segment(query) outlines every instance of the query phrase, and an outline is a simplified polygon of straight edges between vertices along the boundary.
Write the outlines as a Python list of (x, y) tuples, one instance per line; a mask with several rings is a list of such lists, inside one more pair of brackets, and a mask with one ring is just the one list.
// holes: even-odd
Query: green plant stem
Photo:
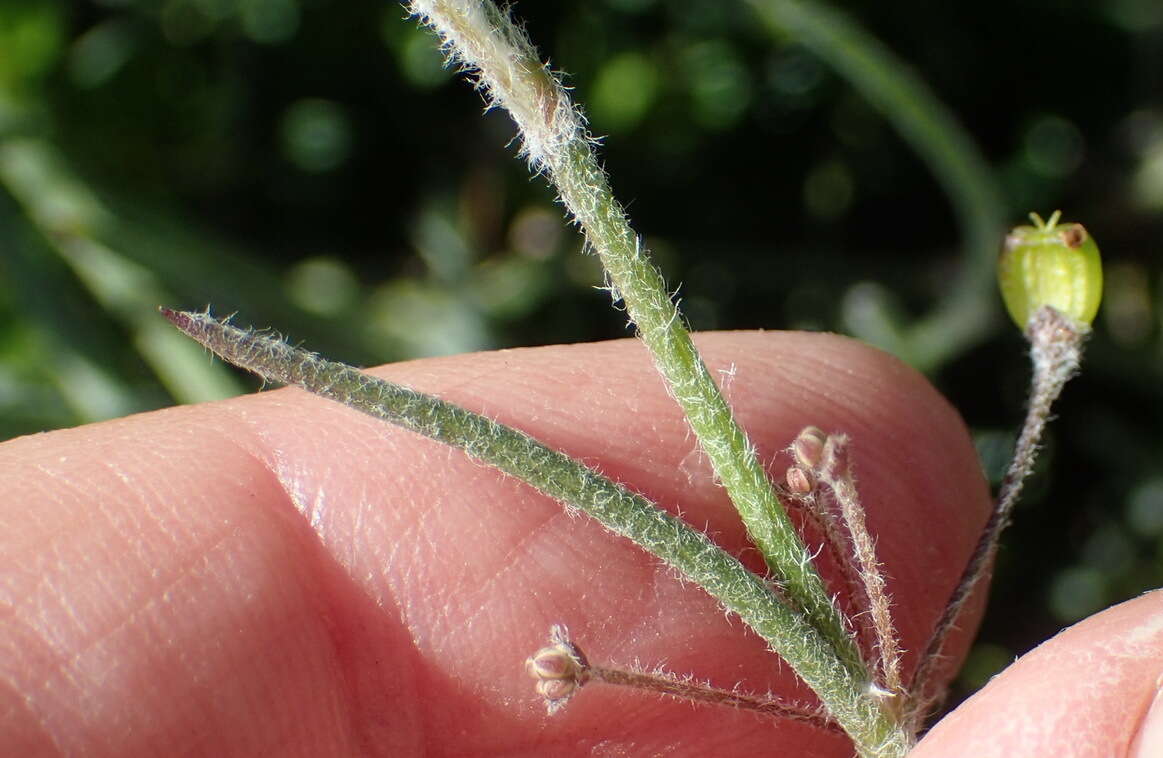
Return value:
[(900, 133), (924, 160), (954, 206), (964, 236), (967, 253), (965, 268), (937, 309), (900, 335), (907, 359), (922, 370), (932, 369), (980, 338), (989, 327), (993, 307), (994, 268), (998, 242), (1004, 229), (1003, 204), (1000, 191), (987, 164), (974, 143), (947, 108), (933, 95), (927, 85), (888, 49), (841, 12), (810, 0), (747, 0), (770, 27), (810, 49), (847, 79)]
[(605, 183), (593, 183), (604, 176), (587, 144), (575, 144), (567, 161), (552, 172), (568, 208), (595, 208), (578, 217), (590, 243), (597, 251), (610, 278), (666, 382), (751, 535), (787, 594), (832, 642), (854, 672), (864, 673), (864, 664), (805, 548), (745, 433), (735, 421), (727, 403), (694, 346), (659, 272), (649, 261)]
[(226, 360), (272, 381), (291, 384), (459, 449), (469, 455), (527, 483), (556, 500), (586, 512), (611, 531), (628, 538), (700, 586), (762, 636), (817, 693), (831, 717), (847, 731), (865, 756), (903, 756), (912, 738), (901, 730), (865, 692), (867, 682), (837, 658), (834, 649), (801, 613), (782, 602), (771, 587), (702, 534), (643, 498), (569, 457), (542, 444), (523, 433), (429, 395), (370, 376), (344, 364), (328, 361), (275, 338), (220, 323), (208, 314), (161, 310), (176, 327)]
[(787, 596), (831, 644), (853, 677), (869, 677), (856, 645), (845, 630), (840, 611), (826, 589), (754, 450), (692, 343), (681, 316), (658, 270), (652, 264), (611, 190), (580, 116), (559, 81), (542, 63), (534, 48), (506, 14), (486, 0), (415, 0), (410, 9), (440, 34), (453, 59), (472, 71), (492, 102), (508, 110), (521, 131), (524, 153), (536, 169), (545, 171), (605, 267), (614, 298), (620, 298), (747, 528), (748, 532)]

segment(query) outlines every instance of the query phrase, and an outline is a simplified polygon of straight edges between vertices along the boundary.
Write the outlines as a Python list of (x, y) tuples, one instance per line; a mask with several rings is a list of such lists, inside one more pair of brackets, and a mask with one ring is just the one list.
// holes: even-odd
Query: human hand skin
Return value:
[(1020, 659), (934, 727), (909, 758), (999, 758), (1019, 755), (1025, 758), (1160, 758), (1163, 754), (1163, 591), (1157, 590), (1107, 610), (1068, 629)]
[[(16, 440), (0, 445), (0, 646), (0, 755), (136, 756), (141, 755), (626, 756), (846, 756), (845, 739), (799, 724), (598, 685), (585, 688), (561, 713), (548, 718), (522, 668), (524, 657), (544, 644), (550, 625), (563, 622), (594, 663), (656, 665), (730, 687), (805, 696), (792, 671), (707, 596), (629, 542), (456, 451), (292, 388), (217, 403), (172, 409)], [(702, 334), (696, 340), (759, 451), (777, 476), (788, 462), (777, 455), (805, 424), (847, 433), (868, 521), (886, 570), (909, 672), (987, 517), (989, 500), (970, 441), (958, 416), (919, 375), (883, 354), (840, 337), (789, 333)], [(646, 494), (758, 568), (736, 516), (639, 343), (628, 341), (495, 352), (393, 365), (372, 372), (512, 424)], [(969, 644), (964, 633), (950, 641), (951, 669)], [(979, 597), (961, 624), (969, 632), (980, 614)]]

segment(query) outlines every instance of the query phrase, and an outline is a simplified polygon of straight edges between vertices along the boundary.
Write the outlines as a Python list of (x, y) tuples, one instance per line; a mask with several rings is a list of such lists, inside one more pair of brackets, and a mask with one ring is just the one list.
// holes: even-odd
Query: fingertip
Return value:
[(1157, 590), (1121, 604), (1074, 625), (1019, 659), (933, 728), (911, 755), (917, 758), (988, 758), (1018, 755), (1028, 758), (1056, 758), (1060, 756), (1163, 756), (1163, 739), (1159, 700), (1163, 685), (1163, 591)]
[[(567, 622), (590, 647), (615, 662), (666, 660), (679, 670), (764, 690), (796, 687), (794, 676), (705, 595), (678, 581), (654, 559), (584, 520), (565, 518), (559, 505), (445, 447), (299, 391), (288, 389), (46, 437), (41, 452), (72, 471), (83, 457), (111, 483), (105, 499), (134, 531), (138, 515), (172, 505), (166, 531), (188, 536), (198, 524), (239, 526), (296, 578), (288, 604), (306, 629), (393, 627), (404, 642), (393, 646), (355, 645), (367, 656), (390, 661), (389, 648), (406, 659), (413, 704), (433, 738), (512, 746), (542, 733), (544, 722), (519, 665), (553, 623)], [(784, 448), (808, 424), (849, 435), (862, 497), (889, 578), (903, 645), (917, 650), (950, 591), (989, 503), (967, 434), (957, 415), (920, 375), (884, 353), (833, 335), (754, 332), (699, 335), (695, 341), (774, 477), (789, 463)], [(755, 564), (737, 517), (640, 342), (627, 341), (494, 352), (383, 367), (373, 371), (517, 427), (642, 492)], [(563, 746), (600, 731), (631, 743), (646, 732), (672, 737), (677, 719), (690, 739), (724, 716), (703, 710), (691, 718), (688, 705), (595, 694), (554, 725)], [(741, 741), (757, 746), (770, 744), (769, 724), (748, 719)], [(790, 745), (821, 745), (810, 732), (779, 731)], [(235, 591), (231, 581), (203, 586), (207, 594)], [(238, 553), (254, 557), (254, 547), (234, 543)], [(153, 567), (181, 557), (170, 549)], [(322, 565), (333, 566), (338, 579), (319, 573)], [(299, 662), (313, 659), (287, 646)], [(318, 547), (321, 559), (301, 560)]]

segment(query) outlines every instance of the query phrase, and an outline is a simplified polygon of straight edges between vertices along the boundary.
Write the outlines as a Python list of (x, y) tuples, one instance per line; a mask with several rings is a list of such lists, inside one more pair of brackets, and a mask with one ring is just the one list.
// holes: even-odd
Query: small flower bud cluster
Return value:
[(808, 497), (815, 491), (816, 479), (813, 471), (820, 463), (827, 437), (822, 430), (813, 426), (808, 426), (800, 432), (789, 448), (796, 463), (789, 467), (785, 474), (785, 481), (788, 491), (793, 495), (799, 497)]
[(545, 700), (551, 714), (563, 706), (568, 700), (589, 678), (589, 666), (584, 655), (568, 638), (568, 632), (562, 626), (554, 626), (551, 631), (551, 644), (540, 649), (526, 660), (526, 670), (530, 677), (537, 680), (536, 690)]

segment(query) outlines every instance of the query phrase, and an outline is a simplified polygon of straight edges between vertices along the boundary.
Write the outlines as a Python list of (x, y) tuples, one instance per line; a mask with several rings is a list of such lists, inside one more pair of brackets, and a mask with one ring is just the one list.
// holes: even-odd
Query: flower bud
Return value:
[(526, 660), (526, 670), (530, 677), (540, 680), (562, 680), (577, 679), (582, 676), (585, 668), (584, 660), (579, 658), (578, 651), (571, 645), (558, 643), (540, 649)]
[(538, 694), (550, 705), (562, 703), (570, 698), (577, 690), (580, 685), (577, 679), (548, 679), (537, 681), (535, 688)]
[(791, 447), (793, 455), (799, 465), (808, 469), (813, 469), (819, 464), (827, 437), (823, 431), (813, 425), (804, 428), (793, 442)]
[(544, 700), (551, 714), (563, 706), (578, 689), (588, 681), (590, 674), (589, 665), (583, 653), (568, 638), (568, 632), (564, 627), (555, 625), (551, 631), (551, 644), (540, 649), (527, 659), (525, 665), (527, 673), (536, 681), (536, 691)]
[(812, 493), (816, 484), (813, 475), (806, 469), (801, 466), (790, 466), (785, 473), (785, 479), (788, 491), (794, 495), (801, 496), (806, 496)]
[(1047, 223), (1035, 214), (1030, 214), (1036, 226), (1018, 226), (1007, 235), (998, 266), (999, 283), (1007, 310), (1021, 329), (1025, 330), (1036, 312), (1044, 306), (1050, 306), (1074, 322), (1088, 327), (1096, 314), (1102, 295), (1102, 275), (1100, 255), (1096, 244), (1081, 224), (1074, 223), (1058, 224), (1059, 213), (1055, 212)]

